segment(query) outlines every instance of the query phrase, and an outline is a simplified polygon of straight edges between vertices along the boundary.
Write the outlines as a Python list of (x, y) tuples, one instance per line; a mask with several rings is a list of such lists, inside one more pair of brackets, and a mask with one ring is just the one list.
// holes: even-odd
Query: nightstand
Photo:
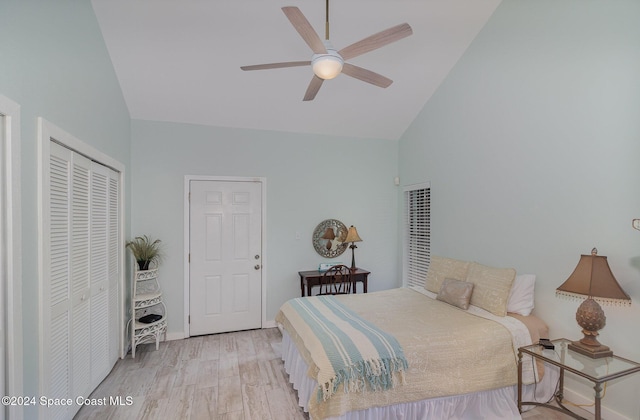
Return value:
[[(608, 381), (640, 372), (640, 363), (629, 360), (616, 356), (594, 359), (568, 349), (567, 345), (572, 341), (564, 338), (552, 340), (555, 349), (545, 349), (537, 344), (520, 347), (518, 353), (518, 409), (522, 412), (522, 405), (541, 405), (564, 413), (578, 419), (585, 419), (571, 411), (562, 404), (563, 396), (564, 373), (567, 371), (584, 378), (594, 383), (595, 397), (595, 420), (601, 420), (601, 399), (602, 385)], [(522, 401), (522, 363), (523, 354), (527, 354), (546, 363), (560, 367), (559, 387), (555, 395), (557, 406), (538, 402), (528, 402)]]

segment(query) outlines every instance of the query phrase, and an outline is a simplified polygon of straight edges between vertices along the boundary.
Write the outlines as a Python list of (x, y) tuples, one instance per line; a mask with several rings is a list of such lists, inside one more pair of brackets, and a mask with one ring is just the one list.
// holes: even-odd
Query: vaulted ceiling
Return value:
[(330, 41), (338, 50), (370, 35), (404, 22), (412, 27), (413, 35), (348, 61), (394, 80), (388, 88), (383, 89), (342, 74), (332, 80), (325, 81), (315, 99), (307, 102), (301, 101), (313, 75), (310, 66), (244, 72), (239, 66), (277, 62), (310, 60), (313, 53), (293, 27), (281, 9), (285, 6), (297, 6), (323, 40), (325, 32), (325, 0), (91, 0), (132, 119), (190, 123), (215, 126), (395, 140), (399, 138), (439, 86), (492, 14), (501, 0), (332, 0), (329, 5)]

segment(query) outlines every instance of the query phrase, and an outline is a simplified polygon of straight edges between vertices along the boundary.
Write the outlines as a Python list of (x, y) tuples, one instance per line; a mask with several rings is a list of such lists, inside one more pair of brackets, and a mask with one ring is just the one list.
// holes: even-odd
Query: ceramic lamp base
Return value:
[(569, 346), (569, 349), (592, 358), (612, 357), (613, 353), (607, 346), (603, 345), (597, 340), (598, 330), (602, 329), (606, 324), (606, 317), (601, 307), (593, 298), (589, 297), (578, 308), (576, 315), (576, 322), (583, 328), (582, 332), (584, 336), (581, 340), (572, 342)]

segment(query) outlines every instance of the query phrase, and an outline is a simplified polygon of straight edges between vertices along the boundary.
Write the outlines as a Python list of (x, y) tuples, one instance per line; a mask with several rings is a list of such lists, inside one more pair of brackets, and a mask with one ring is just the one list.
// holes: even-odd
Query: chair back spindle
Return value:
[(336, 265), (328, 269), (324, 274), (321, 282), (319, 295), (327, 295), (350, 294), (352, 290), (352, 285), (353, 285), (351, 269), (344, 265)]

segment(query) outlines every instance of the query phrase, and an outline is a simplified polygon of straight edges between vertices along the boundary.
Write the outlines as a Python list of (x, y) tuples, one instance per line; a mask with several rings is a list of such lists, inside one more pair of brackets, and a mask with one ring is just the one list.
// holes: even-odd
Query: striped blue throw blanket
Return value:
[(365, 390), (382, 390), (392, 388), (400, 383), (404, 383), (404, 373), (408, 366), (401, 347), (395, 338), (359, 316), (341, 303), (333, 296), (316, 296), (291, 299), (282, 306), (276, 320), (280, 323), (285, 318), (308, 350), (313, 363), (317, 367), (318, 397), (319, 401), (328, 399), (335, 393), (341, 383), (345, 392), (361, 392)]

